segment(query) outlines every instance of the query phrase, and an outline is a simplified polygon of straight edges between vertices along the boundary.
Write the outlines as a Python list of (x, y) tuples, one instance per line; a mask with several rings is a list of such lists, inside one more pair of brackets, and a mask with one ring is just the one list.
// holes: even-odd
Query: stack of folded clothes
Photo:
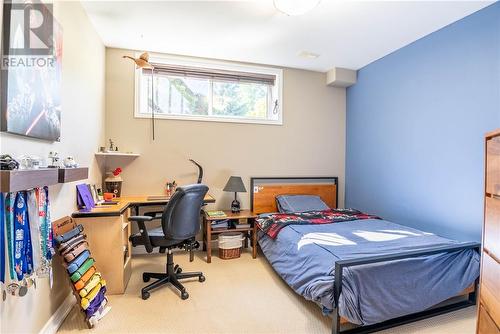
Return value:
[(105, 295), (106, 291), (106, 281), (102, 278), (101, 273), (97, 271), (94, 260), (91, 256), (86, 237), (83, 233), (83, 225), (78, 225), (69, 231), (61, 235), (57, 235), (55, 239), (58, 246), (59, 253), (64, 260), (65, 266), (74, 288), (75, 294), (79, 300), (81, 308), (85, 313), (86, 320), (91, 327), (95, 326), (100, 319), (109, 311), (109, 307), (107, 307), (108, 301)]

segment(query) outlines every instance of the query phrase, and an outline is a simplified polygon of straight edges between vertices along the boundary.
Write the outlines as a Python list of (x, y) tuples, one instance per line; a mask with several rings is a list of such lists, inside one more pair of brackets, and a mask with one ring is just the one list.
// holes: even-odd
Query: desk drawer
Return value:
[(494, 322), (485, 310), (483, 306), (481, 304), (479, 308), (478, 329), (478, 334), (500, 334), (500, 331)]
[(500, 195), (500, 136), (487, 140), (486, 145), (487, 156), (486, 161), (486, 192), (490, 194), (495, 194)]
[(484, 247), (487, 251), (498, 259), (500, 259), (500, 198), (494, 198), (486, 197), (486, 210), (485, 214), (484, 235)]
[(500, 264), (497, 262), (487, 254), (483, 252), (483, 263), (480, 292), (481, 303), (488, 312), (495, 323), (500, 327)]

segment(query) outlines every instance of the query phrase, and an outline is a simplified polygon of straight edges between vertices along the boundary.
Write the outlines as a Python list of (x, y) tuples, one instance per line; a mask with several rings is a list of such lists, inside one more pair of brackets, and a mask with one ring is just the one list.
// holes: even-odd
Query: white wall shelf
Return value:
[(136, 158), (140, 157), (140, 153), (132, 153), (118, 152), (115, 151), (111, 152), (99, 152), (95, 153), (96, 160), (99, 168), (102, 174), (102, 183), (104, 186), (106, 175), (106, 173), (112, 171), (117, 167), (126, 168), (126, 166), (133, 162)]
[(97, 156), (112, 157), (138, 157), (141, 155), (138, 153), (133, 153), (115, 152), (99, 152), (94, 154)]

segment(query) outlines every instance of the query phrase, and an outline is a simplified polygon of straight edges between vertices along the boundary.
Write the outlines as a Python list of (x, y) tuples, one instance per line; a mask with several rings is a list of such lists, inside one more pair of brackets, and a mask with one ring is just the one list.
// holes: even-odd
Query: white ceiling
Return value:
[[(84, 1), (83, 5), (106, 46), (166, 53), (259, 63), (321, 71), (326, 71), (334, 67), (357, 69), (490, 4), (494, 1), (356, 1), (322, 0), (319, 6), (303, 16), (287, 16), (274, 9), (272, 0), (250, 1)], [(315, 59), (299, 57), (301, 51), (306, 51), (321, 55)]]

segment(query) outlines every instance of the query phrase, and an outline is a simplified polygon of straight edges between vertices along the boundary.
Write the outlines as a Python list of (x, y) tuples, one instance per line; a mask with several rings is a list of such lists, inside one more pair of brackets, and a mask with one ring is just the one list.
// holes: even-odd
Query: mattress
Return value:
[[(335, 261), (341, 260), (419, 250), (428, 248), (461, 244), (459, 242), (383, 220), (369, 219), (320, 225), (291, 225), (283, 228), (274, 240), (263, 233), (259, 233), (259, 243), (264, 254), (275, 270), (297, 294), (320, 305), (326, 315), (334, 310), (334, 271)], [(354, 324), (368, 325), (424, 310), (458, 294), (473, 283), (479, 275), (480, 256), (475, 250), (470, 249), (461, 251), (344, 268), (342, 284), (342, 292), (339, 299), (339, 314)]]

